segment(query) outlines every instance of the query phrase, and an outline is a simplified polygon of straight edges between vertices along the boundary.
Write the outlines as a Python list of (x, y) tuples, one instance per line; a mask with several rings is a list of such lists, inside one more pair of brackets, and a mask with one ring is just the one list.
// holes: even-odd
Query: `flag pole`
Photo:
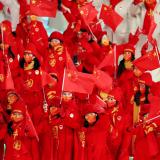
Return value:
[[(3, 25), (1, 22), (1, 29), (2, 41), (2, 45), (3, 43), (2, 48), (3, 57), (4, 55), (6, 59), (5, 58), (7, 67), (7, 73), (6, 77), (9, 77), (9, 73), (12, 77), (10, 68), (7, 54), (5, 54), (4, 47), (4, 34), (3, 29)], [(13, 82), (13, 86), (14, 88), (14, 84)], [(12, 88), (11, 87), (11, 89), (12, 89)]]
[(156, 116), (145, 121), (137, 125), (136, 124), (136, 128), (144, 124), (152, 121), (160, 118), (160, 115)]
[(157, 58), (158, 58), (159, 65), (160, 67), (160, 63), (159, 50), (157, 44), (155, 46)]
[(46, 114), (48, 110), (48, 105), (46, 99), (44, 87), (44, 85), (42, 89), (43, 95), (43, 109)]
[(1, 30), (2, 42), (3, 46), (2, 49), (3, 53), (2, 51), (3, 55), (5, 55), (4, 50), (4, 39), (3, 26), (1, 22)]
[(144, 122), (149, 122), (157, 119), (160, 118), (160, 115), (154, 117), (150, 119), (149, 119), (146, 121)]
[(66, 67), (64, 67), (63, 79), (62, 84), (61, 94), (60, 101), (60, 106), (62, 103), (62, 98), (64, 87), (65, 73), (66, 75), (65, 71), (66, 73)]
[(114, 53), (114, 66), (115, 70), (114, 73), (114, 78), (116, 81), (117, 77), (117, 62), (116, 49), (116, 44), (115, 44), (113, 49)]

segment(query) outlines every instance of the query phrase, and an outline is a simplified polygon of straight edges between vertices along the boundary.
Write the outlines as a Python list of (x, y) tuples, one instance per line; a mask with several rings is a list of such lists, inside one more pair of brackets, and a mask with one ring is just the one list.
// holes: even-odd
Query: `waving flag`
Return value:
[(82, 16), (86, 24), (88, 24), (92, 22), (96, 19), (98, 12), (92, 4), (93, 3), (87, 3), (87, 4), (79, 8), (80, 13)]
[(94, 86), (94, 80), (92, 75), (90, 74), (88, 74), (80, 72), (67, 69), (65, 70), (64, 81), (64, 86), (63, 91), (77, 92), (78, 93), (91, 94), (93, 90)]
[(111, 6), (106, 6), (108, 5), (103, 4), (101, 8), (100, 16), (99, 18), (103, 20), (105, 24), (109, 26), (111, 28), (112, 28), (113, 31), (115, 31), (118, 26), (123, 20), (123, 18), (116, 12), (115, 12)]
[(58, 5), (57, 0), (31, 0), (30, 3), (30, 11), (31, 13), (29, 14), (38, 15), (36, 16), (50, 17), (54, 17), (56, 16), (57, 8)]
[(160, 66), (158, 58), (158, 56), (155, 50), (153, 50), (146, 53), (146, 54), (139, 58), (134, 61), (133, 62), (134, 65), (139, 68), (143, 71), (152, 70), (159, 68)]

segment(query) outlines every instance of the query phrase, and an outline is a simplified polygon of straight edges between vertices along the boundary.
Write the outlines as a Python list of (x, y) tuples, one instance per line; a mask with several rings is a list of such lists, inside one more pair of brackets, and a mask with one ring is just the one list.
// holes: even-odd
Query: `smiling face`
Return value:
[(11, 119), (14, 123), (18, 123), (24, 120), (24, 116), (22, 112), (23, 111), (17, 110), (13, 110), (11, 114)]
[(95, 123), (97, 119), (96, 120), (97, 114), (93, 112), (94, 113), (89, 113), (85, 115), (85, 120), (90, 124), (91, 124)]
[(104, 35), (102, 38), (101, 43), (103, 46), (108, 46), (109, 44), (109, 40), (107, 36), (108, 35)]
[(131, 60), (132, 56), (132, 53), (128, 51), (124, 51), (124, 52), (123, 56), (125, 61), (127, 61)]
[(53, 48), (61, 44), (60, 40), (58, 39), (52, 39), (50, 42), (50, 44)]
[(115, 106), (116, 106), (116, 99), (115, 101), (114, 96), (110, 95), (109, 94), (106, 100), (107, 104), (107, 105), (110, 109), (111, 108)]
[(145, 93), (146, 89), (146, 85), (143, 83), (139, 83), (140, 92), (143, 93)]
[(135, 66), (133, 72), (136, 77), (139, 77), (143, 74), (141, 70), (140, 70), (136, 67)]
[(9, 95), (8, 93), (7, 100), (9, 104), (12, 104), (18, 100), (18, 96), (14, 93), (10, 93)]
[(63, 101), (67, 102), (71, 100), (73, 97), (72, 93), (70, 92), (63, 92), (62, 97)]
[(24, 55), (24, 59), (26, 63), (29, 63), (33, 60), (34, 56), (32, 53), (29, 53), (25, 52)]
[(9, 44), (4, 43), (0, 43), (0, 49), (2, 50), (5, 49), (3, 50), (8, 50), (9, 46)]

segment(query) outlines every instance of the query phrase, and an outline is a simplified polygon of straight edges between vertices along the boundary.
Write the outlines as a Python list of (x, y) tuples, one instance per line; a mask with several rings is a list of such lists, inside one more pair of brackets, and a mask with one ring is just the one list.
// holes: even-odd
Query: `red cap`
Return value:
[(64, 40), (63, 34), (62, 34), (59, 32), (52, 32), (49, 38), (49, 42), (50, 41), (53, 39), (57, 39), (63, 42)]
[(119, 102), (123, 101), (122, 100), (122, 95), (123, 97), (122, 93), (123, 94), (121, 89), (119, 87), (113, 88), (109, 94), (110, 95), (115, 97), (113, 98)]
[(24, 53), (29, 53), (33, 54), (36, 58), (40, 60), (40, 62), (44, 61), (42, 59), (42, 57), (38, 52), (35, 45), (32, 43), (28, 43), (24, 51)]
[(152, 86), (153, 83), (152, 78), (150, 73), (144, 73), (140, 78), (138, 81), (139, 83), (143, 83), (147, 85), (148, 86)]
[(14, 104), (12, 107), (12, 113), (14, 111), (18, 111), (23, 113), (24, 115), (26, 112), (26, 106), (23, 100), (21, 99), (20, 99), (15, 103)]
[(141, 65), (138, 65), (141, 63), (141, 59), (138, 58), (132, 62), (135, 67), (139, 69), (143, 74), (146, 70), (145, 68), (141, 67)]
[(135, 50), (134, 45), (130, 44), (127, 44), (124, 48), (124, 52), (130, 52), (134, 54), (135, 54)]
[(82, 111), (82, 115), (85, 115), (89, 113), (98, 113), (99, 114), (100, 113), (104, 113), (105, 111), (106, 110), (102, 107), (97, 106), (93, 104), (88, 104), (84, 106)]

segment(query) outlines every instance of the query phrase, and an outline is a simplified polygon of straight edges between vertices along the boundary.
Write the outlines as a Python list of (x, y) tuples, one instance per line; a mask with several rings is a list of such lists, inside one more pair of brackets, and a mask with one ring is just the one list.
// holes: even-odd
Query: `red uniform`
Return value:
[[(73, 129), (77, 128), (79, 126), (78, 121), (78, 114), (76, 105), (71, 99), (71, 102), (63, 103), (62, 104), (62, 109), (60, 117), (54, 118), (56, 117), (51, 117), (50, 112), (49, 115), (49, 119), (48, 121), (48, 117), (40, 123), (38, 130), (41, 140), (41, 148), (40, 146), (41, 151), (42, 155), (41, 153), (42, 160), (48, 159), (59, 160), (63, 159), (64, 160), (72, 160), (73, 158), (74, 153), (73, 152), (73, 137), (74, 131)], [(56, 105), (56, 107), (59, 107), (59, 101), (56, 103), (53, 102), (53, 106)]]
[[(4, 158), (6, 160), (39, 160), (39, 158), (38, 145), (34, 135), (31, 129), (33, 127), (29, 126), (30, 123), (27, 116), (24, 102), (20, 99), (19, 99), (17, 103), (14, 106), (12, 111), (11, 118), (13, 124), (10, 126), (10, 130), (8, 126), (8, 132), (5, 137), (6, 150)], [(16, 118), (13, 114), (13, 112), (20, 113), (18, 114), (23, 114), (23, 119), (21, 119), (18, 121), (16, 121)], [(14, 118), (12, 117), (14, 116)]]
[[(38, 123), (40, 117), (43, 111), (43, 102), (42, 83), (42, 73), (40, 69), (40, 66), (37, 65), (41, 63), (40, 62), (37, 58), (37, 57), (39, 58), (34, 45), (30, 44), (26, 47), (25, 52), (29, 52), (33, 53), (35, 57), (32, 60), (28, 65), (23, 58), (22, 60), (21, 58), (20, 63), (22, 68), (20, 73), (19, 86), (19, 92), (22, 97), (27, 105), (28, 106), (28, 110), (31, 115), (31, 118), (33, 115), (33, 121), (34, 123)], [(23, 90), (20, 89), (23, 88)]]
[(53, 39), (57, 39), (61, 41), (60, 44), (57, 45), (52, 47), (51, 45), (49, 49), (48, 47), (48, 50), (45, 55), (44, 67), (47, 72), (56, 76), (58, 80), (58, 81), (55, 87), (56, 93), (54, 94), (58, 97), (62, 96), (61, 95), (62, 89), (62, 84), (64, 72), (64, 70), (66, 63), (66, 54), (65, 47), (63, 43), (63, 35), (59, 32), (54, 32), (50, 35), (49, 40), (51, 41)]
[(109, 122), (108, 124), (109, 119), (108, 115), (104, 114), (106, 113), (101, 113), (101, 110), (98, 106), (98, 108), (93, 105), (88, 104), (88, 105), (83, 106), (82, 111), (82, 115), (86, 115), (89, 113), (94, 113), (98, 114), (99, 119), (97, 119), (95, 123), (92, 125), (85, 125), (85, 121), (83, 118), (81, 129), (77, 130), (76, 129), (75, 136), (75, 158), (73, 159), (78, 160), (94, 160), (94, 159), (98, 160), (103, 159), (107, 159), (111, 160), (112, 159), (111, 154), (108, 147), (107, 142), (107, 129), (109, 126)]

